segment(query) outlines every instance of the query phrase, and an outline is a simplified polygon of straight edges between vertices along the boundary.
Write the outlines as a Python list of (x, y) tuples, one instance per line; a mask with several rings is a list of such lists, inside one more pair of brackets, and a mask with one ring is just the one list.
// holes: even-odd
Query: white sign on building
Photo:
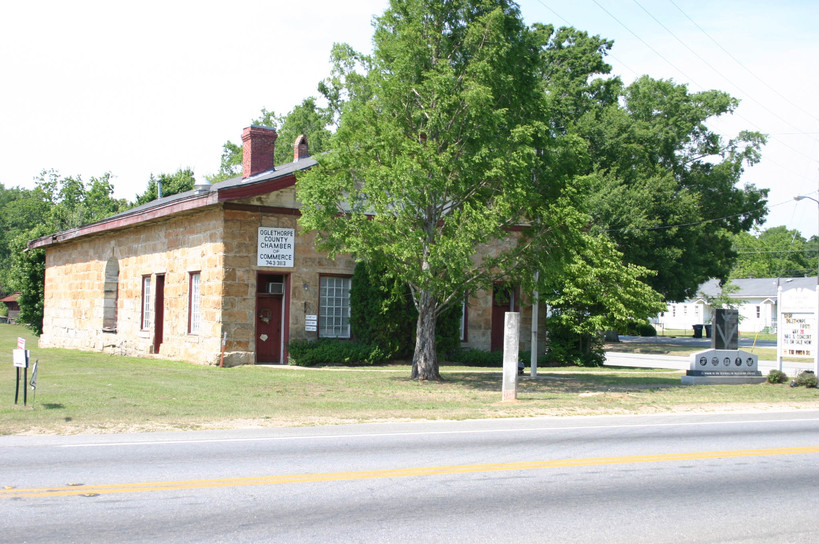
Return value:
[(267, 267), (294, 267), (295, 230), (290, 228), (260, 227), (258, 230), (258, 238), (257, 265)]

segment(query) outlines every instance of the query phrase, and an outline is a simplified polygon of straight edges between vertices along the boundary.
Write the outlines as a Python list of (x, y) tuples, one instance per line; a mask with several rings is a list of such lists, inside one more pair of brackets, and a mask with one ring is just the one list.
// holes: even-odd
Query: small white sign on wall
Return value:
[(258, 230), (258, 237), (257, 266), (272, 267), (294, 267), (295, 232), (295, 229), (271, 227), (260, 227)]
[(313, 332), (317, 331), (317, 323), (318, 319), (317, 315), (309, 314), (305, 316), (305, 331), (309, 332)]

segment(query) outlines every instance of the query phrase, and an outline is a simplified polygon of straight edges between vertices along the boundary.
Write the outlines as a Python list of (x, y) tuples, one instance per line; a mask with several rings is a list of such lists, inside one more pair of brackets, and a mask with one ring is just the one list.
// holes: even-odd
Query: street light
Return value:
[[(819, 207), (819, 200), (810, 196), (802, 195), (798, 195), (793, 197), (795, 201), (800, 201), (806, 199), (814, 201)], [(817, 350), (819, 347), (819, 330), (813, 330), (814, 345), (812, 349)], [(814, 375), (819, 375), (819, 355), (814, 354)], [(819, 297), (819, 253), (817, 256), (818, 261), (817, 270), (817, 296)], [(819, 329), (819, 299), (817, 301), (817, 312), (815, 321), (817, 329)], [(819, 242), (819, 233), (817, 236), (817, 242)]]

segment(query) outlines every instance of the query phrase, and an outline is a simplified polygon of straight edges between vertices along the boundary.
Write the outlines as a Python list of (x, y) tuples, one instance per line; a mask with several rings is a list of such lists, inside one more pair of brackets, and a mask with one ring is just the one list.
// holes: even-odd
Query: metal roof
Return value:
[(71, 239), (133, 225), (197, 208), (247, 198), (281, 189), (295, 183), (295, 173), (315, 166), (318, 162), (312, 157), (308, 157), (278, 166), (269, 170), (244, 179), (240, 176), (212, 184), (199, 184), (192, 190), (157, 199), (145, 204), (130, 209), (100, 221), (65, 231), (48, 235), (29, 242), (28, 249), (40, 248)]
[[(729, 295), (735, 298), (760, 298), (769, 297), (776, 298), (779, 285), (784, 290), (796, 288), (815, 289), (817, 285), (817, 277), (808, 277), (772, 278), (755, 278), (733, 279), (728, 282), (739, 289)], [(697, 291), (698, 295), (702, 294), (711, 297), (719, 296), (721, 290), (719, 281), (712, 279), (700, 285)]]

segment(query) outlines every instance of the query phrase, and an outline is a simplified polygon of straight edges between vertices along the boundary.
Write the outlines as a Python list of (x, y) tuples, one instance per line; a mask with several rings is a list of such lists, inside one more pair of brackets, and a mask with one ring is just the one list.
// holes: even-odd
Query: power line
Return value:
[(769, 108), (763, 103), (755, 98), (749, 93), (723, 75), (723, 73), (715, 68), (710, 62), (701, 56), (649, 11), (641, 4), (636, 0), (632, 1), (648, 15), (669, 34), (673, 37), (705, 65), (730, 85), (734, 86), (739, 92), (745, 95), (752, 101), (781, 121), (794, 129), (799, 130), (796, 126), (792, 125), (789, 121), (783, 118), (777, 113)]
[[(576, 28), (572, 23), (563, 17), (552, 8), (546, 4), (541, 0), (536, 1), (548, 10), (559, 19), (563, 21), (567, 26), (571, 27)], [(640, 75), (637, 71), (633, 69), (617, 57), (611, 53), (610, 49), (609, 51), (606, 51), (605, 55), (612, 58), (614, 60), (619, 64), (636, 75)]]
[(735, 57), (715, 39), (701, 27), (681, 8), (672, 0), (668, 0), (676, 8), (695, 26), (718, 47), (735, 62), (758, 81), (785, 101), (796, 108), (800, 110), (815, 120), (819, 121), (819, 119), (810, 112), (806, 110), (783, 95), (777, 90), (771, 86), (763, 79), (758, 76)]
[[(592, 0), (596, 6), (642, 43), (652, 52), (694, 85), (702, 89), (706, 88), (667, 58), (606, 8), (597, 0)], [(807, 155), (779, 137), (785, 134), (812, 136), (819, 133), (799, 132), (792, 133), (778, 133), (768, 134), (769, 139), (776, 142), (802, 158), (813, 161), (813, 157)], [(725, 79), (719, 71), (699, 55), (636, 0), (633, 1), (665, 30), (690, 51), (702, 62)], [(802, 172), (796, 172), (790, 163), (784, 164), (774, 159), (769, 155), (765, 155), (764, 159), (767, 163), (775, 166), (786, 172), (789, 172), (792, 177), (806, 180), (810, 179)], [(727, 53), (732, 59), (758, 79), (760, 78), (754, 74), (709, 35), (678, 6), (674, 4), (676, 8), (721, 49)], [(789, 127), (797, 128), (756, 99), (749, 93), (729, 81), (739, 91)], [(759, 125), (738, 111), (735, 111), (731, 114), (742, 120), (755, 130), (763, 131)], [(575, 26), (542, 0), (535, 0), (559, 19), (569, 26)], [(619, 64), (636, 75), (640, 75), (637, 71), (625, 64), (613, 54), (607, 51), (607, 55)], [(794, 104), (790, 100), (784, 99), (789, 103)], [(774, 89), (779, 96), (783, 96)], [(767, 83), (766, 87), (771, 88)]]
[(741, 255), (762, 254), (783, 254), (806, 253), (817, 253), (819, 249), (802, 249), (800, 250), (792, 249), (790, 250), (767, 250), (745, 251), (737, 251), (737, 254)]
[[(664, 61), (670, 66), (702, 90), (707, 88), (703, 85), (669, 60), (629, 27), (608, 10), (600, 4), (599, 0), (592, 0), (593, 3), (642, 43), (656, 55)], [(734, 112), (735, 115), (760, 130), (760, 128), (755, 122), (747, 118), (739, 112)], [(794, 152), (810, 160), (812, 158), (805, 155), (800, 151), (792, 147), (783, 141), (776, 139), (783, 145), (789, 148)], [(786, 122), (789, 126), (793, 126)]]
[[(747, 210), (734, 214), (717, 218), (705, 219), (693, 222), (668, 225), (661, 225), (653, 227), (631, 227), (616, 229), (604, 229), (603, 232), (643, 231), (662, 230), (685, 227), (696, 226), (725, 220), (745, 215), (752, 212), (754, 210)], [(769, 208), (791, 203), (791, 200), (787, 200), (779, 203), (767, 206)]]

